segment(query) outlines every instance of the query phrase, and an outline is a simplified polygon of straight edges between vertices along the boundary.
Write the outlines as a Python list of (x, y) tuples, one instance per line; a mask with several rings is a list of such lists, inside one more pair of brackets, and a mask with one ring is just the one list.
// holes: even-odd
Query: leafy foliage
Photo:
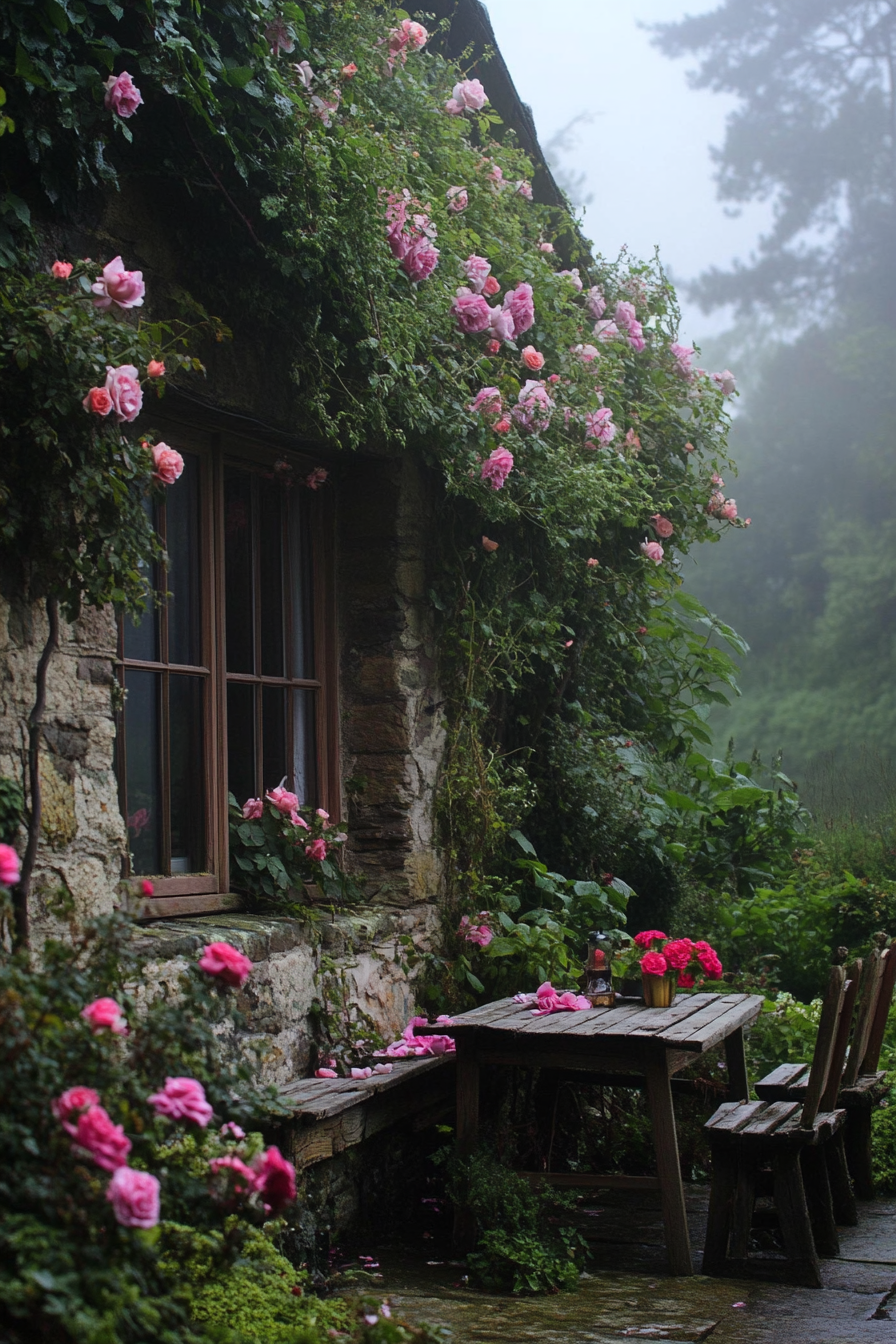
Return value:
[[(331, 827), (326, 816), (308, 808), (295, 812), (302, 820), (298, 824), (268, 801), (264, 802), (259, 817), (246, 818), (232, 793), (229, 797), (232, 875), (237, 890), (244, 891), (255, 905), (303, 913), (307, 904), (304, 889), (306, 883), (316, 883), (328, 898), (341, 904), (357, 897), (357, 886), (338, 864), (338, 854), (347, 836)], [(318, 842), (323, 842), (325, 857), (316, 858), (308, 852)]]

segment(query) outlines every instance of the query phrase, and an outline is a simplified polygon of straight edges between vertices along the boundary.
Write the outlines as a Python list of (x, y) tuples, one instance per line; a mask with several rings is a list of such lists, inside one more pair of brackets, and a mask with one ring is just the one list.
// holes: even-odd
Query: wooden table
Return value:
[[(748, 1100), (749, 1090), (742, 1032), (758, 1017), (763, 1001), (760, 995), (700, 993), (678, 995), (672, 1007), (654, 1010), (628, 999), (611, 1007), (533, 1017), (532, 1007), (505, 998), (456, 1017), (452, 1026), (436, 1028), (455, 1037), (457, 1052), (457, 1145), (462, 1156), (471, 1154), (478, 1140), (480, 1067), (506, 1064), (578, 1070), (604, 1075), (635, 1075), (645, 1080), (657, 1157), (657, 1178), (615, 1176), (604, 1180), (591, 1176), (588, 1185), (608, 1184), (616, 1188), (659, 1188), (667, 1248), (673, 1274), (686, 1275), (693, 1273), (670, 1080), (672, 1075), (705, 1051), (724, 1042), (730, 1100)], [(576, 1184), (577, 1174), (562, 1183)]]

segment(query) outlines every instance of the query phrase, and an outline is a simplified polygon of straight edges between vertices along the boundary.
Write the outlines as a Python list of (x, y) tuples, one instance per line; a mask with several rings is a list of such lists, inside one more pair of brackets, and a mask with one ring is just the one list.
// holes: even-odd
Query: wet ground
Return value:
[[(659, 1206), (651, 1196), (613, 1196), (608, 1194), (579, 1213), (594, 1254), (577, 1292), (541, 1297), (515, 1298), (478, 1292), (466, 1286), (461, 1265), (437, 1258), (436, 1238), (423, 1240), (419, 1254), (406, 1248), (379, 1251), (383, 1293), (409, 1321), (438, 1323), (451, 1328), (455, 1344), (616, 1344), (624, 1338), (667, 1339), (686, 1343), (710, 1339), (713, 1344), (896, 1344), (896, 1201), (880, 1200), (861, 1206), (860, 1227), (841, 1230), (841, 1257), (823, 1262), (824, 1286), (821, 1290), (699, 1276), (701, 1253), (694, 1249), (695, 1278), (671, 1278), (666, 1271)], [(688, 1188), (688, 1213), (693, 1247), (702, 1248), (708, 1190), (693, 1186)]]

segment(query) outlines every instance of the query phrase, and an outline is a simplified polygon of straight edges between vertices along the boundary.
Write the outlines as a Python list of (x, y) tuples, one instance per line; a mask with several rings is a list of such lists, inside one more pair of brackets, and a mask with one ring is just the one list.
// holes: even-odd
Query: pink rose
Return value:
[(464, 273), (470, 289), (477, 294), (481, 294), (486, 280), (491, 269), (491, 264), (484, 258), (474, 254), (469, 256), (463, 264)]
[(460, 81), (453, 87), (452, 96), (445, 104), (446, 111), (453, 115), (459, 115), (468, 110), (473, 111), (480, 111), (488, 100), (483, 86), (478, 79)]
[[(498, 342), (512, 340), (514, 333), (514, 321), (513, 314), (506, 308), (493, 307), (488, 310), (489, 315), (488, 324), (490, 330)], [(500, 343), (496, 347), (500, 349)]]
[(558, 276), (565, 278), (580, 293), (584, 287), (577, 267), (571, 270), (564, 270), (557, 272)]
[(612, 412), (610, 408), (603, 407), (585, 415), (586, 442), (591, 446), (597, 444), (606, 445), (610, 443), (617, 433), (617, 429), (612, 420)]
[(73, 269), (73, 263), (56, 260), (51, 267), (51, 273), (55, 278), (64, 280), (69, 278)]
[(119, 422), (132, 422), (140, 412), (144, 400), (137, 368), (128, 364), (114, 368), (107, 366), (106, 388), (112, 403), (112, 408)]
[(9, 887), (17, 884), (20, 879), (20, 863), (18, 855), (13, 847), (4, 843), (0, 843), (0, 885)]
[(266, 1204), (275, 1212), (294, 1200), (296, 1196), (296, 1174), (293, 1165), (284, 1159), (276, 1146), (270, 1146), (263, 1155), (259, 1155), (253, 1162), (256, 1184)]
[(321, 862), (326, 858), (327, 852), (327, 845), (323, 838), (319, 837), (305, 847), (305, 856), (317, 862)]
[(636, 946), (643, 948), (650, 948), (653, 943), (660, 941), (665, 942), (668, 937), (665, 933), (657, 930), (647, 930), (639, 933), (634, 936), (634, 942)]
[(707, 505), (707, 511), (710, 515), (721, 516), (721, 511), (725, 504), (725, 497), (721, 491), (717, 490), (711, 493), (709, 501)]
[(118, 76), (111, 76), (103, 83), (106, 90), (104, 97), (104, 104), (107, 110), (111, 110), (120, 117), (126, 119), (132, 116), (143, 102), (142, 96), (134, 84), (128, 72), (124, 71)]
[(669, 348), (675, 362), (675, 370), (679, 375), (688, 380), (692, 379), (691, 365), (695, 351), (693, 347), (685, 347), (674, 342)]
[(80, 1016), (85, 1019), (95, 1034), (103, 1030), (110, 1030), (113, 1034), (126, 1035), (128, 1030), (126, 1020), (123, 1011), (116, 1001), (108, 996), (96, 1000), (89, 1004), (81, 1010)]
[(489, 326), (490, 310), (486, 301), (481, 295), (474, 293), (467, 287), (462, 287), (457, 290), (456, 296), (451, 305), (451, 309), (460, 330), (466, 334), (472, 334), (486, 330)]
[(722, 964), (716, 952), (708, 945), (700, 949), (698, 944), (697, 958), (709, 979), (717, 980), (721, 978), (723, 971)]
[(720, 510), (720, 517), (729, 521), (733, 521), (737, 516), (737, 511), (735, 499), (727, 499), (724, 503)]
[(258, 1188), (256, 1175), (243, 1160), (234, 1154), (230, 1154), (210, 1160), (209, 1169), (213, 1178), (218, 1177), (219, 1179), (212, 1191), (213, 1196), (227, 1202), (234, 1197), (244, 1197), (252, 1194)]
[(198, 963), (199, 968), (207, 973), (220, 979), (229, 986), (242, 987), (251, 972), (252, 964), (250, 958), (231, 945), (225, 942), (216, 942), (206, 946)]
[(227, 1122), (221, 1126), (219, 1133), (220, 1138), (230, 1137), (237, 1142), (243, 1140), (246, 1136), (246, 1132), (236, 1122)]
[(522, 350), (521, 355), (521, 361), (527, 369), (534, 371), (538, 371), (543, 368), (545, 361), (544, 356), (533, 346), (529, 345)]
[(422, 24), (405, 18), (396, 28), (389, 31), (389, 50), (392, 58), (400, 58), (403, 63), (406, 57), (406, 52), (420, 50), (428, 40), (429, 33)]
[(78, 1115), (76, 1126), (65, 1125), (74, 1138), (73, 1146), (86, 1151), (99, 1166), (108, 1171), (113, 1171), (125, 1165), (132, 1146), (121, 1125), (115, 1125), (103, 1107), (94, 1105)]
[(506, 434), (511, 428), (512, 421), (506, 415), (502, 415), (500, 419), (496, 421), (492, 427), (494, 432), (499, 435)]
[(555, 249), (553, 244), (549, 242), (540, 242), (538, 245), (538, 250), (546, 254), (553, 254)]
[(500, 390), (495, 387), (483, 387), (476, 395), (467, 408), (470, 412), (480, 414), (487, 418), (500, 415), (502, 410), (502, 400)]
[(65, 1124), (71, 1134), (75, 1133), (75, 1126), (70, 1124), (71, 1120), (77, 1117), (79, 1113), (99, 1104), (100, 1098), (97, 1092), (87, 1086), (77, 1086), (68, 1090), (52, 1103), (52, 1110), (55, 1117)]
[(469, 205), (469, 196), (466, 188), (459, 186), (453, 186), (446, 191), (447, 205), (447, 210), (451, 213), (458, 214), (464, 211)]
[(600, 563), (598, 559), (592, 557), (587, 559), (586, 564), (588, 568), (592, 568), (599, 567)]
[(583, 363), (587, 364), (592, 362), (598, 357), (599, 352), (595, 346), (590, 344), (578, 344), (572, 348), (572, 353)]
[(621, 330), (628, 331), (632, 324), (636, 319), (636, 311), (634, 305), (627, 301), (618, 301), (614, 314), (614, 319), (617, 325)]
[(651, 521), (658, 536), (663, 539), (667, 539), (673, 535), (674, 528), (670, 521), (658, 513), (651, 516)]
[(664, 556), (664, 551), (662, 546), (657, 542), (648, 541), (646, 540), (640, 544), (640, 550), (646, 557), (657, 565), (662, 563)]
[(662, 953), (651, 951), (645, 954), (640, 963), (642, 972), (647, 974), (660, 976), (666, 974), (669, 968), (666, 958)]
[(620, 334), (619, 330), (614, 321), (606, 320), (601, 320), (596, 323), (593, 329), (593, 333), (597, 338), (603, 342), (608, 342), (619, 338)]
[(514, 465), (513, 455), (503, 446), (498, 446), (482, 464), (480, 474), (481, 480), (489, 482), (494, 491), (502, 488)]
[(281, 50), (288, 54), (292, 53), (296, 47), (290, 30), (282, 18), (278, 17), (267, 23), (264, 32), (265, 38), (271, 47), (272, 55), (276, 58)]
[(341, 67), (341, 72), (344, 77), (351, 78), (357, 73), (358, 69), (357, 65), (353, 61)]
[(727, 369), (721, 372), (716, 372), (711, 375), (712, 380), (717, 384), (722, 392), (726, 396), (732, 396), (736, 389), (736, 380), (731, 371)]
[(440, 254), (427, 237), (419, 237), (411, 245), (401, 260), (400, 264), (413, 282), (418, 282), (428, 278), (437, 265)]
[(505, 310), (511, 314), (513, 319), (513, 334), (515, 338), (530, 328), (534, 323), (534, 308), (532, 286), (525, 282), (521, 282), (515, 289), (508, 292), (505, 296), (503, 305)]
[(150, 360), (147, 366), (147, 375), (152, 378), (160, 378), (165, 375), (166, 369), (164, 362), (157, 360)]
[(160, 1181), (150, 1173), (132, 1169), (126, 1166), (120, 1166), (114, 1172), (106, 1192), (107, 1199), (111, 1201), (115, 1218), (119, 1225), (132, 1228), (152, 1228), (158, 1224), (160, 1215)]
[(282, 814), (287, 815), (297, 810), (300, 805), (297, 796), (284, 788), (282, 784), (266, 793), (266, 799)]
[(316, 467), (305, 479), (306, 487), (312, 490), (317, 490), (328, 478), (328, 471), (321, 467)]
[(483, 286), (482, 292), (485, 296), (492, 297), (499, 293), (501, 286), (499, 281), (494, 276), (490, 275), (486, 279)]
[(107, 416), (113, 409), (113, 403), (109, 392), (106, 387), (93, 387), (87, 394), (82, 403), (85, 410), (101, 416)]
[(213, 1108), (207, 1101), (203, 1086), (196, 1080), (189, 1077), (168, 1077), (162, 1090), (148, 1097), (148, 1103), (152, 1105), (157, 1114), (165, 1116), (173, 1120), (186, 1119), (203, 1128), (207, 1126), (213, 1115)]
[(101, 278), (92, 284), (91, 289), (95, 297), (93, 301), (97, 308), (108, 309), (114, 303), (122, 309), (129, 309), (143, 305), (145, 289), (141, 271), (130, 272), (124, 269), (121, 256), (117, 256), (103, 268)]
[(263, 800), (259, 798), (251, 798), (246, 800), (242, 808), (242, 815), (245, 820), (257, 820), (262, 818), (264, 813), (264, 807)]
[(154, 885), (152, 881), (148, 879), (143, 879), (140, 884), (140, 888), (141, 894), (148, 899), (154, 895)]
[(695, 983), (695, 979), (694, 975), (684, 971), (680, 971), (678, 976), (677, 987), (683, 989), (690, 989), (694, 987)]
[(318, 96), (311, 96), (311, 106), (314, 114), (320, 118), (324, 126), (330, 127), (332, 123), (331, 114), (338, 110), (341, 97), (340, 91), (334, 88), (332, 98), (322, 98)]
[(467, 941), (482, 948), (488, 947), (493, 938), (493, 931), (486, 925), (475, 926), (467, 933), (466, 938)]
[(153, 478), (167, 486), (174, 484), (184, 470), (184, 461), (181, 454), (164, 443), (160, 443), (152, 446), (151, 450), (154, 464)]
[(671, 970), (684, 971), (693, 956), (693, 945), (689, 939), (668, 940), (663, 949), (663, 954)]
[(641, 323), (634, 319), (629, 326), (627, 335), (630, 347), (637, 353), (641, 353), (646, 347), (646, 342), (643, 336), (643, 328)]
[(518, 405), (512, 408), (511, 414), (513, 419), (519, 427), (528, 430), (542, 430), (547, 428), (555, 404), (542, 382), (528, 379), (518, 394)]
[(533, 198), (533, 193), (531, 183), (526, 180), (520, 180), (515, 185), (515, 194), (519, 195), (524, 198), (531, 201)]
[(486, 344), (485, 349), (487, 353), (493, 355), (499, 353), (501, 341), (494, 339), (490, 339)]
[(587, 311), (597, 320), (601, 319), (606, 309), (606, 301), (599, 287), (594, 286), (589, 289), (585, 304)]

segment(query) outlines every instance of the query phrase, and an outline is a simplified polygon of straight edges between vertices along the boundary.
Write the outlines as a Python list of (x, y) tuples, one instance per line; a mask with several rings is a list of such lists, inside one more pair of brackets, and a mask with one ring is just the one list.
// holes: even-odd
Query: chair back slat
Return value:
[(859, 988), (862, 965), (861, 959), (856, 959), (848, 968), (839, 1018), (831, 1054), (827, 1079), (819, 1106), (820, 1112), (827, 1112), (835, 1109), (842, 1076)]
[(878, 1066), (890, 1008), (896, 983), (896, 939), (892, 939), (888, 948), (882, 955), (882, 959), (885, 963), (881, 976), (879, 994), (875, 1013), (867, 1040), (864, 1056), (860, 1065), (860, 1074), (876, 1073)]
[(853, 1086), (859, 1074), (860, 1066), (864, 1059), (871, 1029), (874, 1019), (880, 992), (882, 972), (886, 963), (882, 961), (881, 949), (877, 945), (865, 961), (859, 993), (859, 1000), (854, 1031), (843, 1076), (843, 1086)]
[(818, 1111), (819, 1104), (827, 1082), (835, 1039), (843, 1001), (846, 973), (842, 965), (831, 966), (826, 992), (824, 997), (816, 1042), (800, 1122), (801, 1128), (812, 1128)]

